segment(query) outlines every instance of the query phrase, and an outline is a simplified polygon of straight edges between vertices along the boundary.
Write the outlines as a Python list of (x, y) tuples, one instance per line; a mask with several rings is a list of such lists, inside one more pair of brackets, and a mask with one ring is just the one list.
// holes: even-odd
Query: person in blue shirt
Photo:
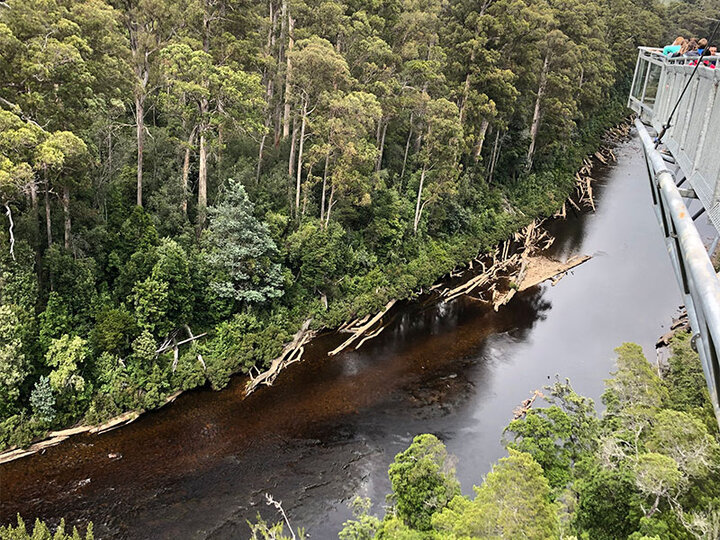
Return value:
[(703, 38), (698, 41), (698, 49), (697, 51), (700, 56), (703, 56), (705, 48), (706, 50), (708, 43), (707, 38)]
[(678, 36), (675, 40), (671, 45), (668, 45), (663, 48), (663, 55), (670, 56), (680, 52), (682, 45), (685, 40), (682, 36)]

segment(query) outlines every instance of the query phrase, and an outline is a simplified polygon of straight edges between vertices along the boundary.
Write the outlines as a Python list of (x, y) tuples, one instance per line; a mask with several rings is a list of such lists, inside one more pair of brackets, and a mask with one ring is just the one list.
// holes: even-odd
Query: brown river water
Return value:
[(346, 504), (357, 494), (371, 497), (380, 516), (388, 489), (387, 467), (416, 434), (428, 432), (438, 435), (457, 458), (457, 472), (464, 492), (469, 494), (504, 451), (500, 439), (515, 407), (557, 375), (570, 378), (577, 391), (598, 401), (614, 361), (613, 349), (624, 341), (640, 342), (649, 358), (655, 359), (654, 341), (666, 330), (682, 301), (653, 212), (640, 145), (634, 140), (617, 147), (618, 163), (596, 173), (596, 211), (551, 225), (557, 239), (551, 254), (562, 258), (581, 253), (594, 256), (554, 286), (545, 284), (518, 295), (497, 313), (465, 298), (424, 308), (417, 302), (401, 306), (392, 326), (362, 348), (330, 358), (325, 353), (345, 338), (333, 334), (316, 339), (306, 351), (305, 360), (289, 367), (271, 388), (263, 388), (243, 400), (243, 379), (237, 378), (221, 393), (205, 389), (185, 393), (175, 403), (105, 435), (80, 435), (37, 455), (0, 466), (0, 523), (10, 522), (19, 511), (28, 521), (39, 517), (54, 523), (63, 516), (74, 525), (94, 521), (96, 538), (248, 538), (248, 520), (259, 514), (274, 522), (281, 517), (264, 503), (265, 492), (282, 502), (294, 526), (305, 527), (311, 538), (333, 539), (351, 514)]

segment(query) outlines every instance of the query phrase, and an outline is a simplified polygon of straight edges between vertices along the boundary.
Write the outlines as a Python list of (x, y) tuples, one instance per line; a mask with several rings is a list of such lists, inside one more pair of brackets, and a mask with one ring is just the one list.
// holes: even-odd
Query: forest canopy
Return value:
[[(684, 15), (684, 7), (631, 0), (489, 0), (482, 2), (431, 0), (268, 0), (6, 0), (0, 6), (0, 201), (4, 214), (0, 242), (0, 447), (21, 446), (51, 430), (79, 423), (99, 423), (124, 411), (156, 408), (174, 391), (208, 384), (221, 389), (233, 373), (265, 368), (308, 318), (314, 328), (329, 327), (378, 310), (390, 300), (406, 298), (536, 218), (553, 214), (573, 187), (573, 174), (584, 156), (596, 148), (604, 129), (622, 119), (637, 44), (661, 44), (670, 19), (704, 32), (707, 21)], [(171, 344), (190, 339), (174, 355)]]

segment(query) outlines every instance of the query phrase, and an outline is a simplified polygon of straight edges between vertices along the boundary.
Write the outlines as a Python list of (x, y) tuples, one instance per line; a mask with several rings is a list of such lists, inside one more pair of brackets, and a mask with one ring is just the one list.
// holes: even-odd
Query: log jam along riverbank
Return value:
[[(417, 294), (423, 298), (423, 303), (428, 306), (441, 302), (448, 302), (464, 295), (474, 300), (492, 305), (495, 311), (510, 301), (517, 292), (531, 288), (551, 279), (554, 285), (572, 269), (590, 260), (591, 255), (579, 255), (562, 262), (542, 255), (555, 241), (545, 227), (554, 220), (566, 218), (569, 212), (582, 213), (596, 210), (593, 192), (592, 170), (599, 165), (606, 166), (617, 161), (613, 149), (615, 145), (628, 139), (633, 121), (629, 119), (608, 130), (599, 149), (584, 158), (581, 168), (575, 173), (575, 187), (558, 212), (549, 218), (535, 220), (500, 244), (490, 254), (481, 254), (444, 275), (427, 291), (420, 290)], [(79, 434), (102, 434), (129, 424), (138, 419), (146, 410), (126, 412), (98, 425), (80, 425), (51, 432), (44, 438), (25, 448), (12, 448), (0, 453), (0, 464), (33, 455)], [(332, 356), (351, 348), (355, 350), (379, 335), (393, 320), (394, 310), (400, 303), (397, 299), (389, 301), (381, 312), (346, 322), (337, 329), (323, 329), (323, 334), (335, 332), (351, 334), (343, 343), (327, 353)], [(254, 376), (250, 373), (245, 388), (245, 397), (263, 386), (271, 386), (282, 371), (291, 364), (301, 361), (306, 345), (321, 332), (311, 329), (309, 318), (302, 325), (291, 342), (285, 345), (281, 354), (272, 361), (268, 369)], [(184, 392), (180, 389), (166, 398), (160, 408), (172, 403)]]

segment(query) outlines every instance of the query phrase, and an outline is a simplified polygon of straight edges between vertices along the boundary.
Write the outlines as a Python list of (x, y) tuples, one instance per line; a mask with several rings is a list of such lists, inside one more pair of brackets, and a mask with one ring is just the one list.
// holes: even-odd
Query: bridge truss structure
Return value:
[[(640, 47), (628, 105), (637, 115), (635, 125), (643, 145), (654, 208), (681, 291), (693, 333), (692, 344), (700, 357), (716, 418), (720, 425), (720, 281), (711, 261), (711, 255), (717, 247), (720, 228), (720, 57), (666, 57), (659, 48)], [(707, 215), (715, 230), (715, 239), (709, 247), (704, 244), (695, 222), (703, 214)], [(687, 208), (695, 200), (699, 201), (700, 208), (692, 215)], [(673, 109), (672, 121), (667, 125)]]

